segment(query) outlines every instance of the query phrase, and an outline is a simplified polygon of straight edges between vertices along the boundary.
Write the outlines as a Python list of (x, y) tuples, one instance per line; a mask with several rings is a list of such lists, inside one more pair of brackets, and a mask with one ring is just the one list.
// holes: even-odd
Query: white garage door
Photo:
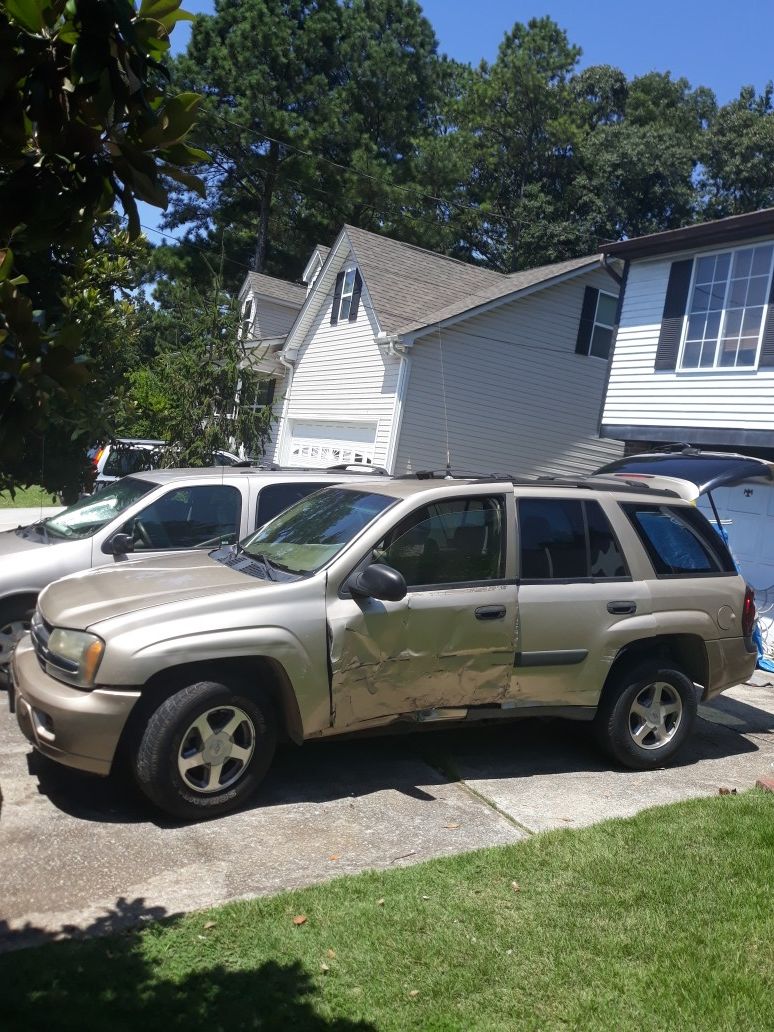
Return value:
[[(763, 589), (774, 585), (774, 488), (765, 482), (752, 481), (742, 484), (716, 489), (713, 495), (732, 553), (743, 576), (754, 588)], [(711, 522), (715, 523), (708, 499), (703, 495), (698, 501), (698, 505)]]
[(287, 464), (292, 466), (313, 467), (324, 467), (342, 463), (354, 463), (373, 464), (376, 424), (347, 423), (330, 421), (322, 422), (293, 421), (291, 425)]

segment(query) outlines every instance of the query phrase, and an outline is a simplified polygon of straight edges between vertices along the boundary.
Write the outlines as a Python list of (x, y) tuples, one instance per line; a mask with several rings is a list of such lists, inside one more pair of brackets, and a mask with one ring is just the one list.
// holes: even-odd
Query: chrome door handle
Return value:
[(479, 620), (496, 620), (504, 618), (506, 614), (506, 610), (505, 606), (500, 605), (480, 606), (475, 611), (475, 617)]
[(612, 601), (607, 604), (607, 610), (610, 614), (617, 615), (635, 614), (637, 607), (636, 602), (632, 601)]

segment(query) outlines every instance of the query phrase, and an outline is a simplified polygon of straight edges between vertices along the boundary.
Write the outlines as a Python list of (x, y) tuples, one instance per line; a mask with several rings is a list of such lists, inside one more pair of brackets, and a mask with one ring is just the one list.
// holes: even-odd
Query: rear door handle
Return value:
[(612, 601), (607, 604), (607, 609), (610, 614), (618, 615), (635, 614), (637, 607), (635, 601)]
[(506, 610), (505, 606), (499, 605), (480, 606), (475, 611), (476, 620), (496, 620), (504, 618), (506, 614)]

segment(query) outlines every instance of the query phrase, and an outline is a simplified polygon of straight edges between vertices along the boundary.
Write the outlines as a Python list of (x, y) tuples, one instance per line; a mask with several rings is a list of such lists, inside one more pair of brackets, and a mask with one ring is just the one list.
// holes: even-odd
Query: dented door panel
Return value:
[[(330, 598), (328, 610), (334, 725), (339, 727), (430, 708), (483, 705), (499, 702), (506, 697), (517, 639), (517, 590), (515, 583), (416, 591), (397, 604), (370, 599)], [(490, 607), (504, 610), (502, 616), (493, 618), (490, 610), (482, 620), (476, 611)]]

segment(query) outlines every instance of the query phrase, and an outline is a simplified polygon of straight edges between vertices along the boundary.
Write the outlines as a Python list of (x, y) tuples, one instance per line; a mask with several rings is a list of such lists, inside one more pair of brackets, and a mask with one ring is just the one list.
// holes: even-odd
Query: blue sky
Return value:
[[(516, 22), (548, 14), (567, 31), (570, 41), (583, 49), (580, 66), (606, 63), (619, 67), (630, 77), (653, 70), (670, 71), (676, 76), (685, 76), (694, 86), (703, 85), (713, 88), (721, 104), (735, 97), (742, 85), (751, 84), (761, 91), (774, 75), (774, 3), (770, 0), (641, 0), (546, 0), (541, 4), (510, 2), (506, 0), (426, 0), (421, 4), (439, 39), (439, 49), (455, 59), (476, 64), (482, 59), (494, 60), (503, 35)], [(185, 47), (189, 31), (188, 23), (180, 23), (171, 35), (175, 52)], [(214, 0), (184, 0), (184, 8), (193, 13), (211, 13)], [(158, 225), (158, 211), (142, 204), (142, 221), (149, 226)]]

